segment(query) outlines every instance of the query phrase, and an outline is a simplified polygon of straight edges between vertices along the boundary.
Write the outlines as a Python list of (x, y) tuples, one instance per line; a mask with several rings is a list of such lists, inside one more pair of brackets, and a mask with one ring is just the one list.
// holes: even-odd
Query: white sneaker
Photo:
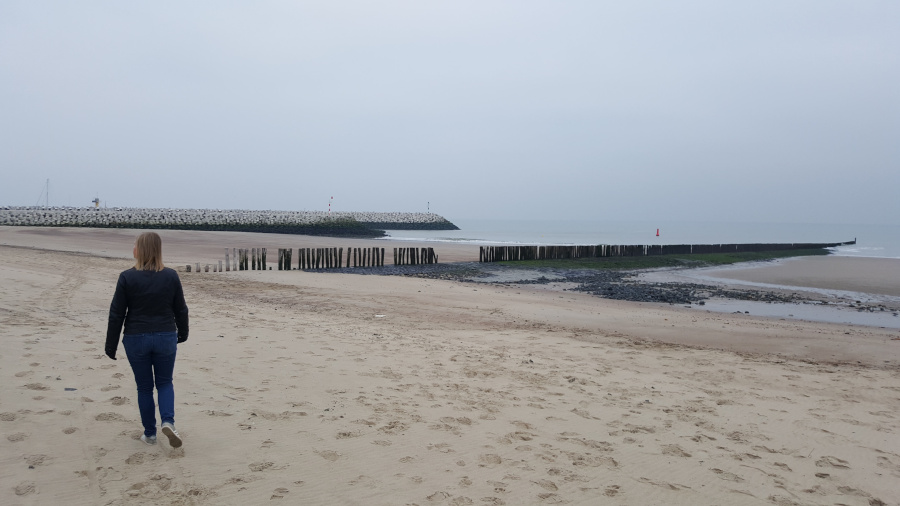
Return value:
[(144, 442), (145, 444), (150, 445), (154, 445), (157, 443), (157, 439), (156, 435), (152, 436), (141, 435), (141, 436), (140, 440)]
[(167, 436), (170, 444), (174, 448), (178, 448), (182, 446), (182, 441), (180, 437), (173, 424), (168, 422), (164, 422), (162, 426), (161, 430), (163, 434)]

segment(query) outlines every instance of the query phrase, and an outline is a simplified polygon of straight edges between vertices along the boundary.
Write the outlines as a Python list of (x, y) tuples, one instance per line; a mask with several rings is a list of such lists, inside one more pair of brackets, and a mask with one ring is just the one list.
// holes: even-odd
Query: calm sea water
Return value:
[(894, 258), (900, 258), (900, 225), (842, 224), (801, 224), (681, 222), (560, 221), (526, 220), (462, 220), (453, 222), (461, 229), (456, 231), (388, 231), (389, 237), (395, 240), (405, 240), (494, 244), (565, 245), (625, 244), (708, 244), (731, 243), (791, 243), (800, 242), (831, 243), (857, 240), (857, 245), (834, 248), (837, 255)]

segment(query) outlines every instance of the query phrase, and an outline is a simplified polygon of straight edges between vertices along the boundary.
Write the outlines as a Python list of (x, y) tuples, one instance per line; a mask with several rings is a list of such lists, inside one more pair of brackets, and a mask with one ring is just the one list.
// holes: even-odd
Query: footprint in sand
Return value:
[(532, 482), (546, 490), (555, 491), (559, 490), (555, 483), (549, 480), (540, 480)]
[(278, 488), (274, 490), (272, 496), (271, 494), (270, 500), (279, 499), (283, 499), (288, 492), (289, 494), (289, 490), (286, 488)]
[(125, 491), (126, 495), (127, 494), (131, 497), (137, 497), (143, 494), (144, 487), (147, 487), (147, 482), (143, 481), (130, 486)]
[(239, 475), (233, 477), (226, 481), (226, 484), (245, 484), (264, 479), (263, 477), (250, 475), (246, 476)]
[(116, 396), (109, 399), (109, 401), (114, 405), (118, 406), (123, 405), (129, 402), (128, 398), (119, 396)]
[(27, 436), (27, 434), (23, 433), (19, 433), (11, 434), (7, 436), (7, 439), (11, 442), (19, 442), (25, 440)]
[(25, 456), (26, 463), (29, 465), (29, 468), (37, 467), (42, 465), (50, 458), (46, 455), (40, 454), (32, 455)]
[(5, 413), (0, 413), (0, 420), (5, 421), (12, 421), (16, 420), (17, 416), (15, 413), (7, 412), (3, 412)]
[(125, 421), (125, 419), (122, 415), (115, 413), (107, 412), (109, 413), (103, 413), (96, 415), (95, 420), (100, 421)]
[(581, 454), (573, 452), (562, 452), (570, 459), (573, 466), (597, 467), (604, 466), (614, 468), (618, 468), (618, 462), (614, 459), (610, 457), (606, 457), (594, 456), (590, 454)]
[(252, 472), (260, 472), (274, 467), (274, 462), (255, 462), (248, 465)]
[(557, 494), (553, 493), (542, 493), (537, 496), (544, 502), (550, 504), (562, 504), (567, 502), (561, 497)]
[(72, 434), (78, 430), (77, 428), (73, 427), (64, 428), (62, 432), (65, 434)]
[(668, 445), (662, 445), (662, 454), (665, 455), (681, 457), (691, 457), (692, 455), (684, 450), (677, 444), (672, 444)]
[(32, 383), (24, 385), (24, 387), (30, 390), (38, 390), (42, 391), (51, 389), (50, 388), (50, 387), (45, 385), (41, 383)]
[(333, 462), (339, 460), (341, 456), (341, 454), (337, 452), (328, 450), (326, 451), (316, 452), (319, 456), (326, 460)]
[(449, 444), (445, 443), (440, 443), (436, 444), (432, 443), (427, 446), (427, 450), (436, 450), (442, 453), (455, 453), (455, 450), (452, 449)]
[(450, 497), (450, 494), (442, 491), (439, 491), (426, 497), (427, 500), (433, 502), (440, 502), (444, 501)]
[(484, 454), (479, 457), (480, 462), (479, 466), (484, 467), (493, 467), (498, 465), (502, 463), (502, 459), (499, 455), (493, 454)]
[(132, 465), (138, 465), (143, 463), (146, 461), (152, 461), (156, 459), (158, 455), (142, 452), (137, 453), (133, 454), (126, 459), (126, 463)]
[(569, 482), (588, 482), (592, 479), (578, 474), (572, 471), (567, 469), (556, 468), (548, 469), (547, 473), (552, 476), (560, 476), (564, 481)]
[(824, 456), (815, 462), (816, 467), (829, 467), (845, 469), (850, 469), (848, 461), (836, 457), (830, 456)]
[(720, 478), (727, 481), (739, 482), (743, 482), (745, 480), (738, 475), (716, 468), (711, 470)]
[(510, 445), (514, 441), (524, 441), (522, 442), (531, 441), (538, 436), (533, 433), (522, 431), (517, 431), (512, 433), (507, 434), (505, 437), (500, 439), (500, 441)]
[(203, 487), (191, 487), (186, 493), (186, 495), (192, 498), (201, 498), (209, 495), (209, 491)]
[(17, 485), (14, 490), (16, 495), (21, 496), (29, 495), (35, 493), (36, 493), (36, 484), (31, 481), (26, 481)]
[(405, 424), (396, 420), (394, 420), (383, 426), (377, 429), (380, 432), (391, 435), (395, 435), (404, 431), (408, 429), (408, 425)]

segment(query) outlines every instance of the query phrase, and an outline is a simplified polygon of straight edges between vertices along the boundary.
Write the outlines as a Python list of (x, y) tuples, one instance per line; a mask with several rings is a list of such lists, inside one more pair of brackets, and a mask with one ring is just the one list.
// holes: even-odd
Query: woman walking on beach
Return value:
[(133, 251), (136, 265), (120, 274), (110, 309), (105, 350), (107, 356), (115, 361), (120, 333), (124, 324), (123, 344), (137, 384), (138, 405), (144, 432), (140, 439), (148, 445), (156, 444), (157, 434), (153, 391), (155, 386), (158, 393), (159, 412), (162, 425), (161, 430), (175, 449), (183, 445), (174, 425), (174, 391), (172, 381), (177, 345), (188, 339), (188, 311), (179, 277), (175, 271), (163, 265), (161, 237), (153, 232), (146, 232), (137, 237)]

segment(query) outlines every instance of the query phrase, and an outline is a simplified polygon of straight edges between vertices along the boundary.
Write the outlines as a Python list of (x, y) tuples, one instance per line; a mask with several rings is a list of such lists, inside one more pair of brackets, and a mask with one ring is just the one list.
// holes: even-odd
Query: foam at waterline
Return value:
[(826, 248), (836, 256), (860, 257), (894, 259), (900, 259), (900, 256), (891, 255), (886, 247), (869, 247), (854, 245), (856, 246), (842, 246), (831, 248)]

